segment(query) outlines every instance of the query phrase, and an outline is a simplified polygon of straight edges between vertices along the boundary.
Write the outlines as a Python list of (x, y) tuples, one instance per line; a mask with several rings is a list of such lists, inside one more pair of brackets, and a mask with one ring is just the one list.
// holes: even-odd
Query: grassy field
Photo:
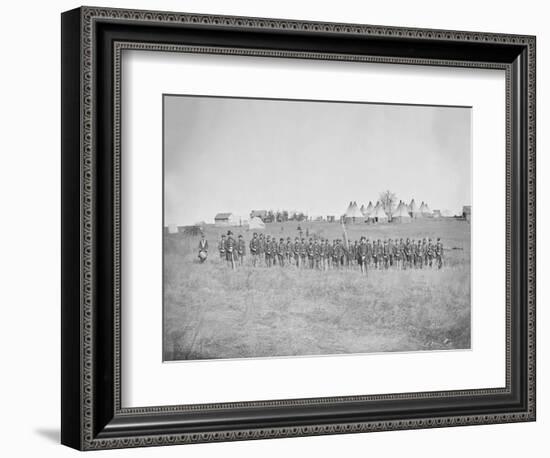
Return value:
[[(441, 237), (445, 248), (445, 264), (442, 270), (370, 271), (366, 278), (356, 269), (335, 271), (298, 270), (294, 267), (252, 267), (249, 256), (244, 266), (233, 271), (218, 258), (217, 245), (220, 234), (228, 230), (207, 225), (204, 230), (210, 245), (209, 259), (201, 265), (197, 260), (198, 237), (176, 234), (164, 234), (164, 360), (258, 357), (456, 349), (470, 348), (470, 224), (464, 221), (445, 219), (420, 221), (408, 224), (347, 225), (348, 235), (352, 241), (364, 235), (370, 238)], [(342, 238), (342, 229), (339, 223), (299, 223), (304, 232), (330, 238)], [(298, 224), (294, 222), (268, 224), (262, 232), (279, 237), (296, 237)], [(239, 227), (231, 229), (235, 235), (242, 234), (247, 242), (253, 233)]]

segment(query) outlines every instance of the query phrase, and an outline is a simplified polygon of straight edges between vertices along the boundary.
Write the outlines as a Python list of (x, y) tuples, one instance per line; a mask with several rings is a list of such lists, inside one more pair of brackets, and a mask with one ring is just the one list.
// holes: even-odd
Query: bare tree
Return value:
[(379, 196), (379, 200), (384, 210), (388, 216), (391, 221), (391, 219), (396, 206), (397, 199), (396, 194), (389, 190), (381, 192)]

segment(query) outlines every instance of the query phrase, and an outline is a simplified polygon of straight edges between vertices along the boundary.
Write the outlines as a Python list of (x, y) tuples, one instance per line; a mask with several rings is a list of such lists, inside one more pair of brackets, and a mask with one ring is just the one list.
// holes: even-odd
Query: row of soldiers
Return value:
[[(380, 239), (371, 241), (365, 237), (353, 242), (336, 239), (331, 242), (324, 238), (307, 239), (298, 237), (292, 242), (291, 237), (278, 239), (273, 236), (254, 233), (248, 245), (254, 268), (265, 263), (265, 267), (294, 265), (299, 268), (318, 269), (322, 270), (347, 268), (358, 265), (362, 273), (366, 273), (369, 268), (376, 269), (387, 269), (391, 268), (404, 269), (441, 268), (443, 264), (443, 244), (439, 237), (435, 242), (431, 238), (419, 240), (408, 239)], [(227, 235), (222, 235), (218, 247), (220, 258), (227, 261), (234, 269), (238, 263), (242, 265), (247, 254), (246, 244), (241, 234), (235, 240), (230, 230)]]

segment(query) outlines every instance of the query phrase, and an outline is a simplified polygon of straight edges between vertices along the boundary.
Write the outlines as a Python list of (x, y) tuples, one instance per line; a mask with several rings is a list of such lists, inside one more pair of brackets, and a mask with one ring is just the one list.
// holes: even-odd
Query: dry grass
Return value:
[[(165, 235), (164, 264), (165, 360), (257, 357), (451, 349), (470, 348), (470, 225), (464, 221), (438, 221), (425, 221), (403, 225), (355, 226), (348, 227), (349, 238), (356, 239), (363, 233), (371, 238), (398, 237), (441, 236), (446, 248), (446, 266), (441, 270), (371, 271), (366, 279), (358, 270), (328, 271), (298, 270), (294, 267), (254, 268), (248, 264), (232, 272), (219, 258), (215, 246), (222, 229), (207, 225), (206, 232), (211, 248), (208, 261), (203, 264), (196, 262), (198, 238), (181, 234)], [(340, 224), (308, 223), (300, 226), (328, 237), (342, 237)], [(297, 223), (270, 224), (265, 232), (276, 236), (295, 237)], [(251, 235), (236, 228), (234, 233), (243, 233), (247, 241)]]

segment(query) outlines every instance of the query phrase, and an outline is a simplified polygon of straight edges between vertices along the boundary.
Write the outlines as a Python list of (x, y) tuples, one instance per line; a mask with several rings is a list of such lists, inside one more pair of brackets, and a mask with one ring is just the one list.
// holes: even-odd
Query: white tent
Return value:
[(422, 201), (421, 207), (420, 205), (419, 212), (425, 217), (429, 217), (433, 216), (431, 211), (428, 206), (427, 203), (423, 202)]
[(393, 214), (392, 217), (392, 221), (399, 222), (399, 223), (410, 222), (411, 218), (409, 214), (407, 206), (402, 202), (400, 202), (397, 208)]
[(387, 222), (388, 220), (388, 216), (379, 201), (377, 203), (370, 215), (369, 218), (375, 221), (376, 222)]
[(265, 229), (265, 223), (258, 217), (254, 217), (249, 220), (248, 225), (249, 229), (254, 230), (261, 230)]
[(168, 233), (173, 234), (174, 234), (178, 233), (178, 229), (177, 225), (173, 224), (169, 224), (168, 227)]
[(445, 209), (441, 211), (441, 216), (444, 217), (452, 217), (454, 216), (453, 212), (447, 209)]
[(374, 209), (374, 207), (371, 201), (370, 200), (366, 209), (366, 216), (370, 216), (370, 215)]
[(356, 202), (350, 202), (350, 204), (347, 209), (345, 215), (344, 213), (344, 218), (346, 222), (359, 222), (364, 220), (364, 217)]
[(419, 209), (416, 203), (415, 202), (414, 197), (409, 205), (409, 206), (408, 210), (411, 217), (416, 218), (422, 217), (422, 214)]

